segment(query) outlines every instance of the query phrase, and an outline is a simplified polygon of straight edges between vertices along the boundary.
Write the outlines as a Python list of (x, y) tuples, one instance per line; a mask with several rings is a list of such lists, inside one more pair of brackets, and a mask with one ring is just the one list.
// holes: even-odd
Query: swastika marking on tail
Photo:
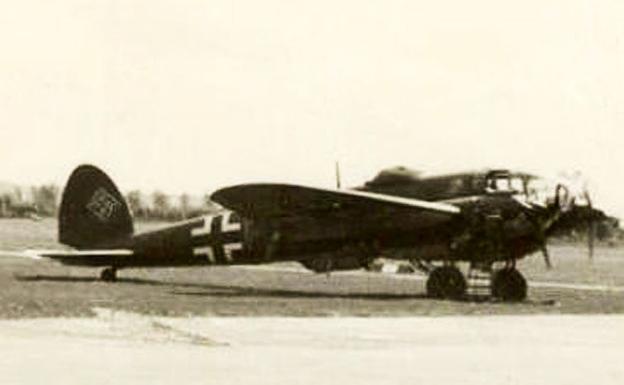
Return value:
[(89, 201), (86, 206), (87, 210), (93, 214), (97, 218), (102, 222), (106, 222), (112, 217), (116, 210), (121, 204), (113, 195), (103, 188), (98, 188), (94, 193)]

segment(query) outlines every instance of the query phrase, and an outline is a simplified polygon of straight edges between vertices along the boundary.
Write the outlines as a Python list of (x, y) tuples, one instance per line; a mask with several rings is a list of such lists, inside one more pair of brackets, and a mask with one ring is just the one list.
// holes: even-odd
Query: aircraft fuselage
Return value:
[[(480, 223), (475, 223), (474, 215), (459, 219), (454, 223), (432, 227), (421, 219), (404, 216), (397, 219), (363, 217), (362, 221), (356, 222), (336, 216), (326, 215), (321, 218), (290, 218), (286, 217), (259, 220), (243, 217), (232, 211), (196, 218), (158, 230), (136, 235), (132, 238), (130, 246), (134, 253), (133, 257), (119, 261), (118, 267), (256, 264), (285, 261), (305, 261), (315, 270), (323, 270), (325, 262), (333, 264), (327, 268), (340, 269), (341, 265), (345, 269), (363, 267), (374, 258), (381, 255), (389, 258), (431, 260), (498, 260), (521, 257), (536, 250), (539, 246), (534, 237), (532, 224), (522, 213), (518, 202), (505, 195), (493, 195), (452, 200), (453, 204), (465, 211), (479, 211)], [(486, 241), (494, 236), (502, 240), (502, 244), (493, 245)]]

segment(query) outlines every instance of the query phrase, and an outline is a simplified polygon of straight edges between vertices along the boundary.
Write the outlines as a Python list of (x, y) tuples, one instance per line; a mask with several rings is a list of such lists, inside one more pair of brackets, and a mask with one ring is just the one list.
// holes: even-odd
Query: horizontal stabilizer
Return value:
[(87, 266), (97, 267), (102, 266), (112, 266), (122, 264), (121, 262), (128, 257), (133, 255), (133, 251), (125, 249), (115, 249), (111, 250), (85, 250), (81, 251), (63, 250), (26, 250), (23, 255), (35, 259), (47, 258), (54, 260), (66, 265)]

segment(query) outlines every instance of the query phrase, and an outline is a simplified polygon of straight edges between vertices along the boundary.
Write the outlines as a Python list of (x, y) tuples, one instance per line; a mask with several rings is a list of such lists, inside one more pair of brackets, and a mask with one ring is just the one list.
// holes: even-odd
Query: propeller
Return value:
[(571, 208), (574, 212), (572, 215), (573, 220), (586, 231), (588, 253), (589, 259), (593, 259), (597, 226), (597, 222), (602, 212), (593, 208), (592, 200), (587, 187), (588, 182), (578, 171), (569, 177), (570, 185), (575, 187), (573, 196), (584, 198), (586, 205), (579, 206), (573, 197), (571, 201)]
[(593, 258), (598, 223), (601, 219), (606, 217), (603, 212), (594, 208), (587, 186), (587, 182), (583, 180), (582, 176), (578, 172), (571, 175), (564, 176), (554, 189), (554, 196), (546, 194), (546, 199), (542, 200), (536, 195), (537, 199), (530, 200), (524, 205), (526, 214), (533, 227), (533, 236), (543, 256), (544, 262), (549, 270), (552, 266), (549, 253), (546, 243), (547, 236), (556, 233), (566, 233), (574, 229), (587, 233), (587, 244), (589, 259)]
[(550, 257), (547, 245), (547, 236), (546, 232), (549, 225), (553, 220), (557, 220), (563, 211), (569, 210), (571, 201), (569, 199), (569, 189), (562, 184), (557, 184), (555, 191), (554, 201), (546, 205), (546, 207), (532, 204), (528, 207), (526, 213), (534, 229), (534, 236), (537, 241), (547, 269), (551, 269), (553, 266)]

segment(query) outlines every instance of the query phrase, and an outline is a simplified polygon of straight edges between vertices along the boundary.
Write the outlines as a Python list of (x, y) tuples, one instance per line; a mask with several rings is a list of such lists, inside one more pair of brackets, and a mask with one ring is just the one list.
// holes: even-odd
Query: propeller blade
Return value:
[(560, 196), (560, 192), (562, 188), (562, 186), (561, 184), (557, 184), (555, 192), (555, 195), (554, 208), (558, 209), (561, 207)]
[(584, 197), (587, 203), (588, 210), (587, 227), (588, 252), (589, 259), (593, 259), (594, 249), (594, 245), (596, 230), (596, 222), (594, 216), (594, 212), (591, 198), (589, 193), (586, 188), (583, 192)]
[(594, 245), (596, 230), (596, 224), (595, 222), (592, 218), (588, 227), (588, 254), (590, 259), (593, 259), (594, 251)]
[(583, 193), (583, 195), (587, 203), (589, 208), (592, 208), (592, 201), (589, 193), (588, 190), (584, 190)]
[(541, 246), (541, 249), (545, 264), (548, 270), (552, 268), (552, 264), (550, 259), (548, 249), (545, 243), (544, 242)]
[[(552, 265), (546, 243), (547, 239), (542, 223), (540, 223), (540, 218), (539, 207), (535, 206), (530, 210), (526, 210), (525, 212), (534, 229), (534, 233), (535, 239), (538, 243), (544, 259), (545, 264), (547, 269), (551, 269)], [(555, 205), (558, 205), (558, 193), (555, 201)], [(544, 215), (543, 211), (540, 215)]]

